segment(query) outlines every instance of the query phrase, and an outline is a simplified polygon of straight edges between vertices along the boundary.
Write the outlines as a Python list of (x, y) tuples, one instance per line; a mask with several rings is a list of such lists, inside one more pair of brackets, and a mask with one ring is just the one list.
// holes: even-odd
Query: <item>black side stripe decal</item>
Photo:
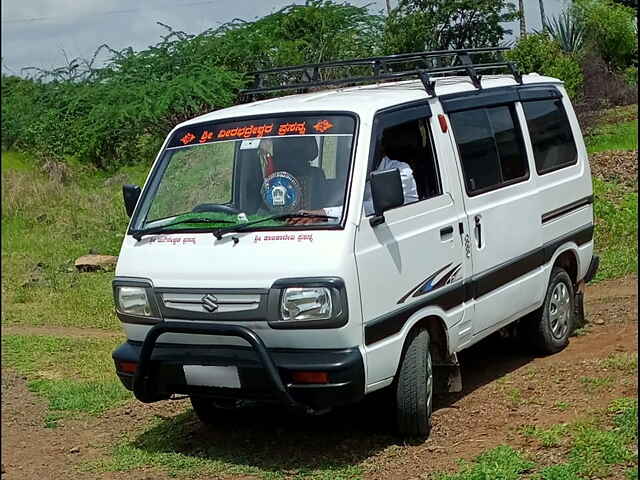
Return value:
[[(473, 277), (468, 281), (456, 282), (425, 294), (421, 298), (373, 320), (365, 325), (365, 345), (370, 345), (399, 332), (413, 313), (427, 306), (437, 306), (446, 311), (474, 298), (479, 298), (532, 271), (542, 266), (550, 261), (555, 251), (564, 243), (572, 241), (578, 245), (582, 245), (592, 240), (594, 228), (592, 224), (575, 230), (544, 245), (540, 248), (504, 263), (486, 272), (481, 273)], [(414, 292), (418, 286), (409, 292)]]
[[(430, 282), (431, 282), (441, 273), (451, 265), (451, 262), (438, 270), (407, 293), (400, 299), (398, 300), (397, 304), (403, 303), (412, 293), (417, 292), (422, 288), (426, 286), (430, 286)], [(418, 295), (413, 295), (416, 296)]]
[(593, 203), (593, 195), (591, 195), (578, 200), (553, 210), (542, 215), (541, 219), (543, 224), (585, 206)]

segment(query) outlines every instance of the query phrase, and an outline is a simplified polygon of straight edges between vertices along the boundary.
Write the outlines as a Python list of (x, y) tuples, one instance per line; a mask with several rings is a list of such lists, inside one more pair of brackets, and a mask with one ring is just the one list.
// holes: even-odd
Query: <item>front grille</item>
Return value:
[(205, 294), (181, 293), (165, 293), (161, 295), (163, 305), (167, 308), (175, 310), (182, 310), (191, 312), (212, 313), (216, 312), (221, 313), (236, 312), (259, 309), (261, 296), (257, 294), (206, 294), (209, 295), (213, 295), (217, 308), (212, 312), (206, 309), (203, 300)]
[(155, 295), (164, 319), (239, 321), (250, 320), (264, 320), (267, 312), (267, 303), (268, 289), (199, 289), (170, 288), (155, 288)]

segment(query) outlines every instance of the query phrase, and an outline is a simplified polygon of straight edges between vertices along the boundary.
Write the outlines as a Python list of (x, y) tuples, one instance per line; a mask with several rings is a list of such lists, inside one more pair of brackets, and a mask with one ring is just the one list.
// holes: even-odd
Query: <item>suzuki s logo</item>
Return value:
[(209, 312), (213, 312), (218, 309), (217, 299), (214, 295), (208, 294), (201, 298), (203, 308)]

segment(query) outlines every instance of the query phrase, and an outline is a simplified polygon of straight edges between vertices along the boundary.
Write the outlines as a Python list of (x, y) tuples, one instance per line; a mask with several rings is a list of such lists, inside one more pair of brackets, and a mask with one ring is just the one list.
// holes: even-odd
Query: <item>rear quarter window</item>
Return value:
[(546, 100), (528, 101), (522, 103), (532, 143), (537, 174), (545, 174), (577, 163), (577, 151), (571, 127), (565, 110), (560, 99), (550, 99)]
[(526, 153), (513, 104), (500, 106), (486, 107), (455, 112), (450, 114), (454, 134), (458, 148), (467, 192), (471, 196), (479, 194), (525, 180), (529, 177), (529, 171)]

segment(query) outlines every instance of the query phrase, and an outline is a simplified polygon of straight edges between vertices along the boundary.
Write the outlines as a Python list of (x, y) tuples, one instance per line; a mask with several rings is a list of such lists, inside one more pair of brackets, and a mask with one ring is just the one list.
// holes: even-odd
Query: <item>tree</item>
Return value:
[(613, 0), (617, 3), (621, 4), (621, 5), (633, 8), (637, 10), (638, 6), (638, 0)]
[(398, 6), (392, 10), (386, 21), (384, 30), (383, 47), (386, 53), (397, 53), (426, 50), (459, 49), (498, 45), (503, 39), (504, 35), (512, 32), (503, 28), (503, 23), (518, 19), (518, 13), (510, 0), (400, 0)]
[(539, 5), (541, 20), (541, 24), (544, 32), (545, 29), (546, 31), (547, 25), (546, 18), (544, 8), (544, 0), (539, 0)]
[(524, 4), (524, 0), (519, 0), (519, 9), (520, 31), (520, 36), (521, 38), (526, 36), (526, 24), (525, 15)]

